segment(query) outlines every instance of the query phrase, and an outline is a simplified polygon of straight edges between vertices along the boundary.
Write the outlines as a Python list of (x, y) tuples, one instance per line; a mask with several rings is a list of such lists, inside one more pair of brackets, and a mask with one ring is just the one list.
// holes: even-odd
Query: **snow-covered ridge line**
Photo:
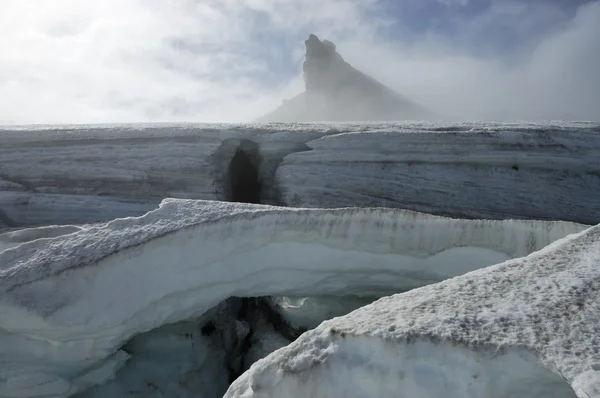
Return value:
[(230, 203), (170, 199), (164, 201), (159, 209), (138, 218), (126, 218), (58, 237), (28, 242), (0, 253), (0, 329), (9, 343), (0, 352), (0, 394), (40, 395), (39, 383), (54, 384), (58, 395), (68, 395), (92, 383), (100, 383), (113, 374), (106, 371), (84, 376), (93, 370), (117, 367), (112, 356), (124, 342), (134, 335), (166, 324), (196, 317), (230, 296), (290, 295), (297, 296), (383, 294), (406, 290), (441, 280), (538, 250), (555, 240), (587, 228), (583, 225), (565, 222), (458, 220), (400, 210), (371, 208), (323, 209), (297, 209)]
[(230, 387), (226, 397), (296, 398), (317, 396), (374, 397), (391, 396), (400, 391), (407, 396), (457, 398), (467, 396), (506, 397), (565, 397), (600, 398), (600, 260), (600, 225), (558, 241), (531, 255), (479, 270), (443, 282), (382, 299), (342, 317), (324, 322), (316, 329), (306, 333), (293, 343), (256, 363)]

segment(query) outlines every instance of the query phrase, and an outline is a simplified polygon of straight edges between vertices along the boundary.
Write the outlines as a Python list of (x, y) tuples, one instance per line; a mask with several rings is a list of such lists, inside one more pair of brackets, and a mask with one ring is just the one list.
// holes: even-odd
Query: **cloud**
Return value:
[[(190, 119), (201, 120), (227, 120), (232, 116), (250, 118), (253, 111), (274, 88), (285, 90), (286, 82), (275, 88), (262, 82), (259, 75), (268, 73), (269, 67), (262, 57), (264, 51), (269, 51), (269, 44), (252, 37), (261, 28), (255, 17), (274, 11), (275, 2), (189, 1), (168, 2), (127, 0), (107, 0), (102, 2), (67, 0), (7, 0), (0, 15), (0, 52), (3, 56), (0, 72), (0, 119), (19, 123), (48, 122), (144, 121)], [(270, 25), (274, 33), (284, 25), (285, 20), (274, 20)], [(294, 24), (299, 18), (290, 11), (286, 14)]]
[[(370, 47), (363, 43), (353, 43), (345, 57), (354, 65), (373, 74), (376, 78), (389, 84), (402, 93), (451, 117), (467, 119), (555, 119), (600, 120), (600, 79), (597, 72), (600, 68), (600, 1), (579, 6), (572, 19), (541, 39), (532, 38), (533, 45), (522, 44), (531, 51), (519, 54), (516, 59), (506, 56), (479, 56), (463, 52), (460, 44), (450, 43), (442, 37), (433, 34), (422, 37), (420, 41), (407, 45), (390, 42)], [(464, 22), (464, 32), (479, 28), (480, 20)], [(491, 8), (486, 18), (491, 20), (497, 9)], [(378, 59), (377, 63), (369, 65), (368, 59)], [(545, 10), (551, 14), (555, 10)]]
[[(390, 13), (389, 0), (202, 0), (161, 1), (157, 0), (3, 0), (0, 24), (0, 123), (84, 123), (162, 121), (248, 121), (278, 105), (282, 100), (302, 91), (301, 66), (304, 48), (303, 41), (311, 32), (334, 41), (345, 58), (359, 68), (430, 107), (460, 117), (590, 118), (598, 114), (598, 54), (600, 3), (583, 4), (576, 15), (557, 23), (561, 15), (560, 4), (539, 5), (535, 13), (513, 1), (495, 4), (513, 4), (513, 14), (506, 14), (507, 6), (489, 4), (484, 13), (464, 19), (460, 14), (447, 13), (456, 32), (450, 36), (431, 27), (407, 41), (400, 33), (406, 28), (396, 14)], [(516, 61), (497, 51), (470, 51), (474, 46), (473, 38), (479, 36), (491, 26), (505, 25), (523, 30), (522, 36), (533, 37), (542, 16), (545, 25), (554, 24), (556, 29), (547, 31), (542, 38), (527, 40)], [(445, 2), (463, 8), (479, 0)]]

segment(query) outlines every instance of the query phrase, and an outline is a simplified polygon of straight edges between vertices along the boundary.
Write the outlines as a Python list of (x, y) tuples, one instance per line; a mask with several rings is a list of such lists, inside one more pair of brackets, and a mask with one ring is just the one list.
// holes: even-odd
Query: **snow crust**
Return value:
[(459, 220), (399, 210), (370, 208), (324, 209), (295, 209), (232, 203), (168, 199), (162, 202), (160, 208), (141, 217), (120, 219), (65, 235), (23, 243), (0, 254), (0, 396), (13, 397), (22, 396), (69, 395), (110, 379), (128, 358), (118, 349), (133, 336), (167, 324), (198, 317), (228, 297), (283, 296), (343, 296), (402, 291), (449, 278), (509, 258), (525, 256), (560, 238), (587, 228), (583, 225), (566, 222)]
[(34, 228), (28, 228), (6, 232), (0, 234), (0, 252), (1, 252), (12, 247), (16, 247), (22, 243), (28, 242), (39, 239), (56, 237), (75, 232), (80, 231), (83, 227), (72, 225), (64, 225), (60, 226), (50, 226)]
[[(406, 345), (387, 343), (383, 340), (362, 338), (328, 344), (326, 335), (322, 338), (323, 350), (335, 351), (335, 355), (328, 357), (326, 362), (313, 369), (295, 372), (284, 370), (279, 374), (266, 376), (253, 368), (248, 376), (243, 375), (240, 382), (234, 382), (225, 397), (272, 397), (285, 398), (308, 397), (366, 397), (433, 398), (445, 397), (526, 398), (576, 398), (575, 393), (565, 380), (544, 368), (535, 356), (521, 350), (511, 349), (501, 354), (422, 342)], [(251, 384), (252, 388), (242, 389), (243, 381)], [(261, 362), (257, 367), (264, 366)]]
[(263, 203), (310, 207), (374, 206), (395, 207), (465, 218), (516, 218), (566, 220), (591, 224), (600, 223), (600, 203), (593, 199), (600, 195), (600, 124), (555, 122), (521, 123), (440, 123), (404, 122), (395, 123), (308, 124), (278, 123), (263, 125), (193, 125), (31, 126), (0, 128), (0, 224), (11, 227), (56, 224), (75, 224), (104, 221), (127, 216), (139, 216), (155, 208), (164, 197), (213, 200), (223, 200), (223, 177), (238, 145), (245, 140), (257, 144), (262, 159), (260, 173), (267, 190)]
[(231, 385), (225, 397), (385, 397), (389, 396), (406, 397), (574, 397), (585, 398), (600, 397), (600, 322), (600, 225), (559, 240), (545, 248), (528, 256), (468, 273), (449, 280), (378, 300), (345, 316), (324, 322), (317, 328), (306, 333), (293, 343), (260, 361)]

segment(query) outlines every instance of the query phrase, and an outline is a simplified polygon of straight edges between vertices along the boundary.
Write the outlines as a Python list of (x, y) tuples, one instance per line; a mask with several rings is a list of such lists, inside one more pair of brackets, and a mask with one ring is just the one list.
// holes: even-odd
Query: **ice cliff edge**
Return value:
[(357, 121), (427, 119), (435, 117), (433, 113), (407, 99), (374, 79), (358, 70), (345, 61), (337, 51), (335, 44), (327, 40), (322, 41), (312, 33), (305, 42), (306, 48), (305, 62), (303, 64), (303, 73), (306, 91), (283, 103), (280, 107), (259, 119), (258, 122), (315, 121)]

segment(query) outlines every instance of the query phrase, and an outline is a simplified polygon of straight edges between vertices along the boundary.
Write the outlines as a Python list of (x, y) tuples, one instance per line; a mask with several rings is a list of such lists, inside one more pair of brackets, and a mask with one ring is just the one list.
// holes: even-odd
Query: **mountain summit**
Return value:
[(306, 49), (305, 61), (302, 65), (306, 91), (285, 102), (278, 108), (261, 118), (259, 122), (322, 121), (383, 121), (432, 118), (432, 113), (411, 101), (353, 67), (337, 52), (335, 44), (327, 40), (322, 41), (312, 33), (305, 42)]

